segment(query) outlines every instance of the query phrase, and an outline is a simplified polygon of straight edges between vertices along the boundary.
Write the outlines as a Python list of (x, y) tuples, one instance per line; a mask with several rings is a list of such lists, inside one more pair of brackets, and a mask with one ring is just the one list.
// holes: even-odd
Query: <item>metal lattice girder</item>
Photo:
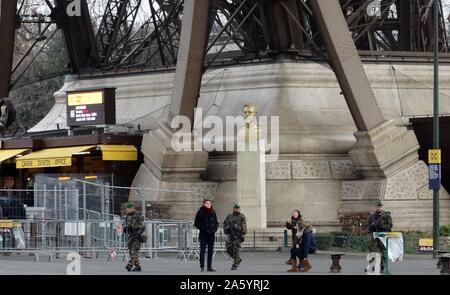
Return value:
[(16, 12), (17, 0), (0, 0), (0, 71), (0, 99), (8, 97), (10, 88), (11, 75), (13, 56), (15, 34), (16, 20)]
[(197, 105), (200, 87), (204, 69), (204, 62), (206, 45), (208, 31), (210, 0), (185, 0), (184, 4), (182, 26), (178, 59), (170, 108), (170, 117), (181, 115), (188, 117), (190, 122), (194, 122), (194, 109)]
[(378, 105), (364, 70), (356, 47), (352, 39), (345, 19), (340, 6), (338, 0), (310, 0), (311, 7), (314, 13), (315, 19), (318, 25), (329, 56), (330, 61), (342, 90), (348, 106), (357, 127), (359, 131), (366, 131), (373, 128), (383, 122), (384, 118)]
[(72, 71), (76, 73), (84, 72), (96, 67), (97, 63), (96, 56), (97, 46), (96, 48), (95, 38), (88, 8), (86, 1), (81, 1), (81, 16), (67, 16), (67, 6), (71, 3), (64, 0), (54, 0), (55, 4), (56, 20), (58, 27), (62, 29), (66, 46), (71, 63)]
[(178, 48), (178, 43), (180, 39), (181, 25), (181, 17), (183, 9), (183, 0), (177, 0), (165, 1), (163, 0), (150, 0), (150, 7), (151, 17), (131, 36), (123, 57), (120, 62), (120, 65), (132, 66), (135, 65), (156, 67), (159, 66), (170, 66), (175, 65)]
[[(161, 68), (174, 67), (177, 60), (184, 0), (112, 0), (108, 0), (95, 40), (93, 40), (87, 13), (89, 1), (82, 1), (83, 17), (67, 17), (63, 8), (71, 1), (59, 0), (41, 0), (47, 3), (55, 3), (57, 7), (64, 7), (51, 12), (53, 17), (58, 19), (58, 26), (63, 30), (72, 67), (75, 73), (100, 70), (104, 71), (137, 68)], [(276, 58), (280, 53), (296, 58), (300, 56), (324, 56), (324, 44), (319, 33), (315, 17), (307, 0), (210, 0), (210, 31), (208, 41), (207, 66), (214, 63), (235, 63), (263, 58)], [(430, 11), (434, 0), (381, 0), (381, 16), (369, 16), (366, 9), (373, 0), (340, 0), (339, 4), (357, 49), (375, 53), (382, 51), (399, 51), (424, 52), (432, 50), (434, 37), (432, 29), (433, 15)], [(448, 47), (443, 12), (440, 8), (440, 48), (441, 52), (448, 52)], [(22, 21), (34, 23), (38, 25), (49, 22), (48, 18), (35, 18), (23, 15)], [(151, 7), (146, 12), (143, 7)], [(142, 5), (147, 1), (149, 5)], [(147, 17), (139, 21), (141, 17)]]
[(109, 59), (116, 60), (120, 60), (124, 51), (124, 47), (128, 42), (133, 29), (134, 23), (141, 4), (142, 0), (109, 0), (106, 6), (104, 14), (97, 33), (99, 60), (101, 64), (107, 64)]
[[(381, 17), (371, 17), (366, 14), (367, 7), (374, 1), (368, 0), (363, 1), (348, 1), (341, 6), (356, 45), (359, 50), (370, 50), (375, 51), (379, 50), (396, 51), (431, 51), (434, 37), (432, 29), (433, 19), (433, 15), (429, 12), (435, 0), (389, 0), (381, 1)], [(441, 45), (440, 50), (444, 52), (448, 51), (448, 45), (441, 1), (439, 0), (440, 10), (440, 23), (441, 21), (440, 35)]]

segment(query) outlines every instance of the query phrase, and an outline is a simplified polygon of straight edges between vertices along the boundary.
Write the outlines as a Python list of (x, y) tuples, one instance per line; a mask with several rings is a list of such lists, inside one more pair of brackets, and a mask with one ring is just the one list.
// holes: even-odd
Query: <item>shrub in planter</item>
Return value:
[(348, 244), (348, 236), (346, 235), (335, 235), (334, 237), (333, 246), (337, 247), (346, 248), (347, 248)]
[(443, 225), (445, 226), (441, 226), (439, 232), (441, 237), (442, 236), (450, 236), (450, 225)]
[(369, 239), (367, 235), (363, 235), (359, 236), (350, 236), (348, 239), (348, 248), (350, 251), (359, 252), (368, 252), (368, 245)]
[(316, 241), (318, 245), (319, 250), (329, 250), (331, 247), (332, 246), (334, 237), (331, 235), (323, 235), (317, 234), (316, 237)]

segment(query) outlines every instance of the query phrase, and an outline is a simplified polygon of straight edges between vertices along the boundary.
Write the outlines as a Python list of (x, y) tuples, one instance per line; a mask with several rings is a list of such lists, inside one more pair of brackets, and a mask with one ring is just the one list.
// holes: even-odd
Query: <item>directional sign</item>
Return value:
[(441, 164), (441, 150), (439, 149), (435, 149), (433, 150), (429, 150), (428, 153), (428, 163), (431, 164)]
[(441, 165), (439, 164), (430, 164), (429, 167), (429, 189), (434, 190), (438, 190), (440, 189), (441, 179)]

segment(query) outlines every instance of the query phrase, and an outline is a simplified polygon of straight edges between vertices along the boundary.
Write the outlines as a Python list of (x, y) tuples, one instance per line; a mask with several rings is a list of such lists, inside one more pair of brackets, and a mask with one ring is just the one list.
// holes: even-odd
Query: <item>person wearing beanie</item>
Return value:
[(202, 207), (198, 211), (195, 218), (194, 226), (200, 231), (199, 235), (200, 249), (200, 268), (203, 273), (204, 269), (204, 263), (206, 250), (206, 246), (208, 248), (207, 265), (207, 272), (216, 272), (212, 267), (212, 263), (213, 253), (215, 238), (215, 234), (218, 228), (218, 223), (216, 213), (209, 199), (204, 199)]
[(140, 272), (141, 270), (141, 266), (139, 260), (139, 250), (143, 239), (142, 235), (145, 229), (144, 222), (144, 218), (139, 211), (136, 210), (133, 203), (127, 203), (125, 207), (127, 215), (125, 224), (126, 223), (125, 227), (119, 226), (118, 229), (128, 234), (128, 248), (130, 256), (130, 260), (126, 266), (127, 271)]
[(370, 252), (377, 252), (381, 254), (381, 273), (384, 273), (385, 267), (386, 253), (386, 249), (382, 242), (378, 238), (374, 238), (373, 233), (376, 232), (391, 232), (393, 225), (391, 216), (389, 211), (383, 211), (383, 205), (382, 201), (378, 200), (375, 203), (375, 212), (370, 215), (368, 220), (369, 230), (369, 242), (368, 247)]
[(231, 270), (236, 270), (242, 261), (239, 255), (239, 250), (247, 232), (246, 218), (244, 214), (241, 213), (240, 205), (235, 204), (233, 208), (233, 213), (229, 214), (224, 221), (224, 232), (227, 236), (225, 244), (227, 252), (233, 260)]

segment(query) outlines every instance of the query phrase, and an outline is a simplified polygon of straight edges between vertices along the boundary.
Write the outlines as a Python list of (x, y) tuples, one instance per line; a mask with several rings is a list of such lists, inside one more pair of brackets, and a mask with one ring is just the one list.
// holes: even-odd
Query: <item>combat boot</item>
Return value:
[(132, 272), (141, 272), (142, 270), (141, 271), (141, 266), (139, 265), (137, 266), (135, 266), (132, 270)]
[(127, 264), (126, 266), (126, 270), (130, 272), (133, 266), (131, 264)]
[(312, 267), (307, 258), (304, 259), (300, 262), (303, 264), (304, 270), (303, 268), (302, 272), (308, 272)]
[(298, 272), (297, 267), (297, 259), (291, 259), (291, 269), (290, 269), (286, 272)]
[(239, 267), (237, 265), (233, 264), (231, 268), (231, 270), (235, 270)]

